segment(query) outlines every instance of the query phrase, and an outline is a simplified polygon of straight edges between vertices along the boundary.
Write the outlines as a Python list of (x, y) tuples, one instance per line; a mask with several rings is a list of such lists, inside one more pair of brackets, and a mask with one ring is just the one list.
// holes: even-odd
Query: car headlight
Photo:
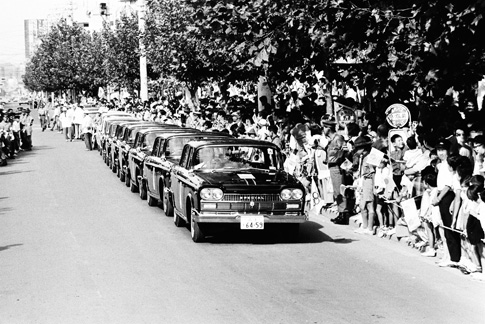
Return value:
[(201, 199), (206, 200), (221, 200), (223, 196), (223, 192), (221, 189), (217, 188), (205, 188), (200, 191), (200, 195)]
[(304, 194), (302, 190), (300, 189), (293, 189), (292, 192), (292, 199), (298, 200), (302, 199), (302, 198)]
[(283, 200), (287, 200), (291, 199), (292, 193), (293, 192), (289, 189), (284, 189), (282, 190), (280, 195)]
[(300, 189), (283, 189), (281, 192), (280, 197), (281, 195), (282, 200), (298, 200), (302, 199), (303, 195), (303, 191)]

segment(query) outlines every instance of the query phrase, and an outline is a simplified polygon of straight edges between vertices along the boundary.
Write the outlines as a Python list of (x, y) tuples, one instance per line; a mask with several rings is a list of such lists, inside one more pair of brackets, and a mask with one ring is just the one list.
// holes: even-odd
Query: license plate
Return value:
[(242, 216), (240, 220), (240, 228), (243, 230), (260, 230), (264, 229), (264, 216)]

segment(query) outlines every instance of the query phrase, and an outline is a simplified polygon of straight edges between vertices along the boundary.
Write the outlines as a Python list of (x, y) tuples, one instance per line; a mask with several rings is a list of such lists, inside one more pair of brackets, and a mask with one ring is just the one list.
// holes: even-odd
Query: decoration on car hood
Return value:
[(253, 180), (255, 179), (254, 175), (250, 174), (238, 174), (238, 177), (242, 179), (246, 179)]

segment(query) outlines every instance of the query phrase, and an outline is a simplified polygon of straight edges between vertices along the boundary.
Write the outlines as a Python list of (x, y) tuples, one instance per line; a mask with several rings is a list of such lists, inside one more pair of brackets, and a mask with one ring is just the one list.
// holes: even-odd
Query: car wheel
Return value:
[(139, 189), (137, 185), (136, 185), (132, 182), (130, 180), (130, 190), (133, 194), (134, 193), (138, 192)]
[(148, 195), (147, 198), (147, 202), (149, 206), (157, 206), (158, 204), (158, 199), (153, 198), (152, 196)]
[(115, 162), (113, 161), (111, 161), (111, 169), (113, 173), (117, 173), (117, 166)]
[(176, 227), (183, 227), (185, 225), (185, 221), (178, 215), (175, 212), (173, 219), (174, 223)]
[(139, 186), (139, 193), (140, 199), (145, 200), (147, 199), (147, 194), (146, 187), (143, 183), (143, 181)]
[(129, 173), (126, 173), (125, 176), (125, 183), (126, 187), (130, 187), (130, 184), (131, 182)]
[(190, 225), (191, 235), (193, 242), (197, 242), (195, 243), (201, 242), (204, 240), (205, 236), (202, 231), (198, 222), (194, 221), (193, 217), (190, 216), (191, 212), (191, 211), (190, 203), (187, 207), (187, 217), (190, 217)]
[(121, 182), (125, 182), (125, 173), (120, 170), (119, 171), (119, 178)]
[(163, 209), (166, 216), (173, 216), (174, 214), (173, 205), (169, 196), (169, 194), (164, 192), (163, 195)]

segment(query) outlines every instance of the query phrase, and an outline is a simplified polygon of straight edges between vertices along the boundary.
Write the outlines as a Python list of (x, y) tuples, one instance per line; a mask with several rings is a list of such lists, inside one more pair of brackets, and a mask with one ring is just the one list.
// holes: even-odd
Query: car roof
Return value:
[(211, 146), (232, 145), (236, 145), (261, 146), (274, 148), (279, 150), (278, 146), (272, 143), (265, 141), (248, 139), (232, 138), (220, 138), (207, 141), (208, 140), (196, 141), (192, 141), (187, 144), (195, 148), (198, 148), (204, 146)]
[(196, 130), (193, 131), (182, 128), (183, 129), (180, 129), (184, 131), (180, 132), (176, 130), (175, 131), (174, 133), (172, 130), (170, 130), (166, 133), (158, 135), (157, 138), (163, 138), (167, 139), (167, 138), (176, 136), (177, 137), (184, 137), (196, 135), (203, 133), (203, 132)]
[(132, 129), (139, 127), (156, 127), (160, 125), (160, 123), (152, 122), (140, 121), (142, 122), (136, 123), (131, 123), (125, 126), (127, 127), (125, 128)]
[(132, 120), (135, 121), (140, 119), (135, 118), (131, 116), (111, 116), (104, 119), (105, 122), (120, 121), (128, 121)]
[(144, 134), (150, 132), (161, 130), (161, 131), (166, 130), (181, 129), (183, 128), (172, 127), (174, 128), (169, 127), (165, 127), (162, 125), (157, 125), (155, 126), (150, 126), (146, 128), (142, 128), (137, 131), (137, 135), (139, 133)]
[(216, 132), (193, 131), (182, 133), (177, 133), (167, 134), (167, 136), (164, 134), (158, 137), (167, 137), (165, 138), (172, 137), (191, 137), (195, 136), (199, 137), (216, 138), (214, 137), (223, 138), (233, 138), (232, 135), (224, 133)]

